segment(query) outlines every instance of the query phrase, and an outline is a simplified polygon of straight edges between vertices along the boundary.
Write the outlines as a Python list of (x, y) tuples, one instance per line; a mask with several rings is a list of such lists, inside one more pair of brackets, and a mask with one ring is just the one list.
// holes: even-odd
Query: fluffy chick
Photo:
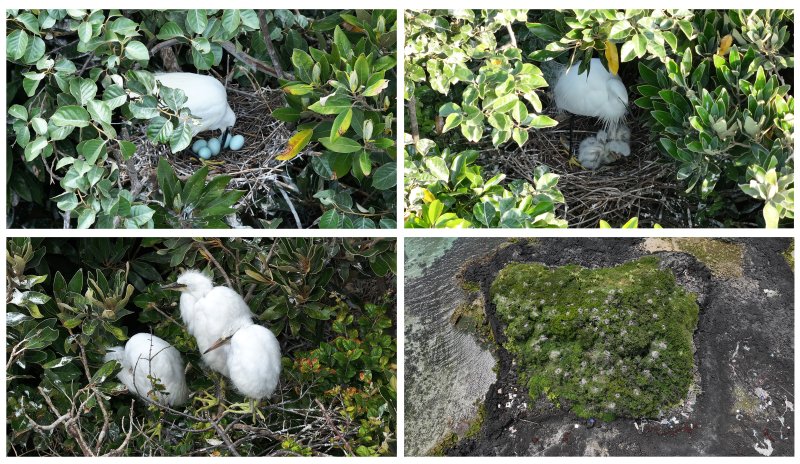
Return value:
[(581, 142), (578, 152), (578, 160), (583, 167), (593, 170), (609, 163), (605, 142), (605, 131), (600, 131), (604, 134), (597, 133), (599, 137), (588, 137)]

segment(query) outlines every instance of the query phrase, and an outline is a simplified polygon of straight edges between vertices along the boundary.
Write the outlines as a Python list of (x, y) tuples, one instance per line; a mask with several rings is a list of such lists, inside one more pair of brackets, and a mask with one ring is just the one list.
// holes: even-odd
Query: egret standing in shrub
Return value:
[(130, 338), (124, 347), (120, 346), (111, 348), (104, 358), (105, 362), (113, 360), (118, 362), (122, 367), (117, 377), (128, 389), (132, 393), (144, 398), (148, 398), (162, 405), (181, 406), (187, 401), (189, 393), (184, 374), (185, 366), (177, 349), (159, 337), (145, 333), (139, 333)]
[(203, 359), (211, 368), (229, 378), (240, 393), (252, 400), (258, 400), (271, 396), (277, 386), (281, 369), (281, 357), (280, 346), (274, 334), (268, 329), (253, 323), (250, 309), (242, 297), (232, 289), (224, 286), (214, 286), (210, 278), (195, 269), (183, 273), (175, 283), (164, 287), (182, 292), (180, 303), (181, 317), (186, 324), (188, 332), (195, 337)]
[[(599, 58), (591, 58), (588, 72), (579, 73), (579, 66), (573, 64), (559, 77), (554, 89), (555, 102), (559, 109), (577, 115), (596, 117), (603, 120), (605, 130), (611, 130), (621, 123), (627, 111), (628, 97), (626, 88), (617, 74), (619, 64), (615, 45), (607, 41), (606, 46), (609, 67), (607, 71)], [(570, 121), (570, 154), (573, 154), (573, 121), (571, 116)]]
[(210, 76), (193, 73), (176, 72), (156, 74), (155, 78), (163, 85), (170, 88), (182, 90), (187, 98), (187, 105), (193, 117), (197, 119), (193, 128), (192, 136), (208, 130), (221, 130), (221, 140), (225, 141), (231, 128), (235, 125), (236, 116), (228, 102), (225, 86), (216, 79)]

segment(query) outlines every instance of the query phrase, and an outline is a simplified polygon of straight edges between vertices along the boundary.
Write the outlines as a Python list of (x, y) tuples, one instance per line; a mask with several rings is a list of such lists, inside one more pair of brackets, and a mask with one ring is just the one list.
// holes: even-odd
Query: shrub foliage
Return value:
[[(381, 239), (97, 239), (10, 239), (7, 244), (7, 327), (8, 453), (12, 455), (390, 455), (395, 453), (396, 384), (395, 267), (395, 242)], [(280, 387), (271, 400), (263, 402), (254, 418), (247, 403), (229, 384), (220, 400), (220, 377), (203, 368), (195, 343), (180, 321), (176, 294), (160, 288), (177, 277), (180, 265), (214, 274), (215, 284), (228, 284), (244, 296), (259, 322), (277, 334), (284, 355)], [(120, 345), (137, 332), (151, 332), (174, 345), (188, 364), (187, 379), (192, 394), (189, 405), (177, 410), (133, 399), (115, 377), (117, 364), (102, 362), (107, 347)]]
[[(395, 10), (354, 11), (308, 11), (306, 15), (286, 10), (31, 10), (6, 10), (9, 78), (7, 87), (9, 200), (7, 209), (14, 225), (46, 227), (175, 227), (156, 207), (172, 200), (161, 184), (150, 186), (134, 166), (137, 153), (145, 149), (134, 136), (144, 132), (152, 143), (166, 145), (173, 154), (183, 151), (190, 144), (192, 124), (183, 91), (160, 87), (152, 73), (168, 66), (160, 51), (172, 50), (172, 60), (184, 71), (221, 74), (250, 92), (259, 87), (282, 88), (287, 106), (274, 110), (273, 117), (298, 126), (280, 159), (291, 159), (310, 143), (322, 151), (292, 163), (289, 174), (298, 191), (297, 203), (305, 207), (304, 222), (325, 227), (393, 227), (396, 167), (392, 136), (394, 120), (394, 70), (396, 58)], [(220, 220), (204, 220), (232, 206), (188, 203), (183, 203), (197, 220), (195, 225), (226, 225)], [(216, 196), (228, 186), (224, 176), (207, 193)], [(255, 225), (271, 226), (266, 217), (251, 221)]]

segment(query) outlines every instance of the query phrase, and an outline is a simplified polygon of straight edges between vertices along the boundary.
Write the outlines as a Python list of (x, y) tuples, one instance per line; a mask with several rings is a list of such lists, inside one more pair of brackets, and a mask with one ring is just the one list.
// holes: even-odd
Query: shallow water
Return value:
[(477, 411), (477, 401), (482, 401), (489, 387), (497, 378), (493, 370), (495, 361), (490, 352), (480, 346), (473, 335), (455, 329), (449, 319), (455, 307), (466, 299), (455, 277), (464, 262), (489, 252), (506, 240), (499, 238), (472, 240), (441, 238), (407, 238), (405, 242), (406, 257), (405, 316), (405, 454), (410, 456), (426, 454), (442, 438), (451, 431), (463, 432)]

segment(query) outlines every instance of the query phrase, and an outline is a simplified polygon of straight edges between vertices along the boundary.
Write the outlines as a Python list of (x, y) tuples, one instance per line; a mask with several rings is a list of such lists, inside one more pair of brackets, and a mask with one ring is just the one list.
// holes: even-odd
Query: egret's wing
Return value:
[(166, 73), (155, 76), (157, 80), (167, 87), (181, 89), (187, 97), (187, 104), (193, 116), (200, 119), (199, 124), (193, 128), (195, 134), (211, 129), (218, 129), (217, 125), (224, 117), (228, 108), (226, 91), (224, 86), (217, 80), (211, 76), (191, 73)]

